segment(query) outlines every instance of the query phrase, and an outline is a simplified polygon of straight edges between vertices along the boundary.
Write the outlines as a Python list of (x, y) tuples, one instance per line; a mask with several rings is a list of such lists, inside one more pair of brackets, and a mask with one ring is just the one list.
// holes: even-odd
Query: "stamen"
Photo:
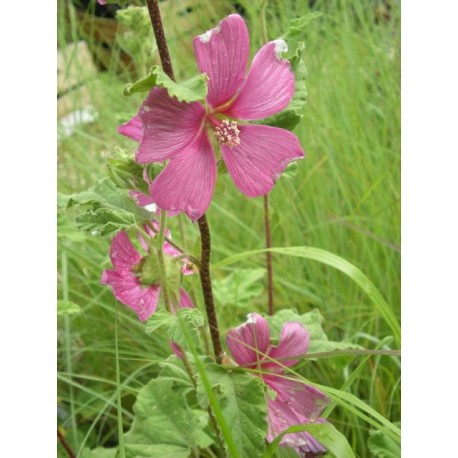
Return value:
[(239, 137), (240, 131), (235, 121), (223, 120), (221, 124), (215, 128), (215, 137), (219, 144), (231, 147), (237, 146), (241, 143)]

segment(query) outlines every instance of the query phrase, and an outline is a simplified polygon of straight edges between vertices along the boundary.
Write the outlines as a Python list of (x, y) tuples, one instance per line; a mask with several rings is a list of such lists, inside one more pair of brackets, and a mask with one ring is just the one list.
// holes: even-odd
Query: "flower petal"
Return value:
[(221, 145), (222, 154), (230, 175), (239, 189), (249, 197), (253, 197), (266, 194), (271, 190), (275, 182), (289, 162), (302, 158), (304, 153), (297, 137), (289, 131), (279, 128), (261, 125), (239, 125), (239, 132), (240, 145), (232, 147)]
[(137, 115), (125, 123), (118, 126), (117, 131), (121, 134), (130, 138), (135, 141), (140, 141), (142, 136), (142, 122), (139, 116)]
[[(284, 366), (290, 367), (298, 363), (299, 359), (292, 359), (292, 357), (302, 356), (307, 352), (310, 339), (309, 331), (299, 322), (286, 322), (283, 326), (279, 343), (277, 346), (273, 346), (269, 351), (269, 357), (276, 360), (280, 360), (281, 365), (277, 365), (280, 369)], [(272, 361), (271, 364), (276, 365)]]
[[(268, 410), (268, 417), (269, 429), (267, 439), (270, 443), (280, 434), (291, 426), (312, 423), (309, 420), (299, 415), (287, 405), (282, 402), (267, 398)], [(281, 446), (286, 446), (295, 448), (301, 457), (307, 457), (317, 456), (326, 452), (326, 448), (307, 432), (300, 432), (287, 434), (283, 437), (280, 443)]]
[(210, 203), (213, 193), (216, 176), (216, 162), (213, 150), (206, 133), (202, 133), (198, 138), (184, 149), (181, 154), (171, 160), (150, 186), (150, 194), (159, 208), (174, 212), (183, 210), (193, 222), (205, 213)]
[(243, 82), (246, 72), (250, 46), (248, 30), (242, 17), (236, 14), (231, 14), (219, 23), (218, 26), (205, 33), (194, 38), (193, 43), (198, 67), (201, 72), (205, 72), (209, 76), (207, 102), (214, 108), (229, 100), (236, 92)]
[(154, 88), (150, 93), (140, 109), (139, 116), (143, 125), (143, 133), (136, 157), (138, 163), (158, 162), (169, 159), (180, 153), (192, 142), (201, 127), (205, 113), (205, 110), (201, 104), (196, 102), (191, 104), (179, 102), (174, 98), (169, 96), (166, 89)]
[(262, 379), (269, 387), (277, 393), (276, 401), (285, 403), (299, 415), (306, 418), (310, 421), (315, 421), (323, 411), (327, 404), (331, 401), (325, 394), (318, 389), (310, 385), (302, 383), (298, 380), (296, 381), (281, 375), (268, 374), (270, 375), (263, 374)]
[(131, 242), (126, 232), (122, 231), (116, 234), (112, 240), (110, 250), (110, 258), (112, 263), (116, 270), (130, 271), (133, 266), (138, 263), (141, 259), (141, 255), (137, 251)]
[(227, 334), (226, 340), (230, 351), (236, 362), (241, 366), (251, 366), (256, 367), (259, 361), (263, 360), (264, 356), (267, 352), (270, 342), (270, 334), (267, 321), (261, 316), (255, 313), (248, 314), (248, 319), (246, 323), (230, 330)]
[(180, 307), (183, 308), (195, 308), (195, 306), (190, 297), (187, 293), (182, 287), (180, 290), (180, 300), (181, 298)]
[(275, 40), (264, 45), (254, 57), (250, 71), (245, 82), (235, 100), (227, 111), (227, 114), (236, 118), (246, 120), (251, 120), (262, 119), (277, 113), (285, 108), (290, 102), (294, 94), (295, 84), (295, 78), (289, 61), (280, 57), (280, 53), (287, 49), (286, 44), (283, 40)]
[(143, 287), (135, 275), (129, 272), (123, 271), (119, 271), (105, 270), (102, 276), (101, 283), (112, 287), (115, 297), (121, 302), (126, 305), (137, 313), (138, 317), (141, 321), (147, 320), (156, 310), (160, 292), (160, 286), (152, 285), (154, 286)]

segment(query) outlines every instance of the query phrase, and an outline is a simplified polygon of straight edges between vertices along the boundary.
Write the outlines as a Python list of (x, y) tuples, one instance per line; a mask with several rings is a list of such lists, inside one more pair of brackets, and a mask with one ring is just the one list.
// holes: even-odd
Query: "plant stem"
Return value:
[(122, 414), (122, 403), (121, 392), (120, 371), (119, 356), (118, 335), (118, 301), (116, 301), (115, 314), (115, 347), (116, 369), (116, 387), (117, 409), (118, 436), (119, 440), (119, 450), (120, 458), (125, 458), (125, 448), (123, 427)]
[(161, 209), (160, 214), (160, 228), (157, 237), (157, 250), (159, 262), (160, 269), (161, 283), (161, 291), (163, 295), (165, 307), (168, 312), (172, 312), (172, 305), (170, 299), (169, 288), (168, 290), (167, 273), (165, 267), (163, 247), (165, 232), (167, 216), (166, 211)]
[[(201, 283), (209, 326), (215, 355), (217, 362), (220, 363), (224, 353), (222, 349), (214, 302), (213, 297), (210, 273), (210, 266), (211, 244), (210, 234), (205, 214), (198, 221), (199, 227), (201, 234), (201, 244), (202, 250), (200, 272)], [(175, 80), (169, 52), (163, 27), (158, 2), (157, 0), (146, 0), (162, 65), (164, 72), (173, 80)], [(161, 222), (162, 220), (162, 214), (163, 210), (161, 210)]]
[[(268, 298), (268, 314), (273, 315), (274, 311), (273, 286), (272, 253), (268, 250), (266, 254), (267, 274)], [(269, 200), (269, 194), (263, 195), (264, 211), (265, 241), (266, 249), (272, 248), (270, 223)], [(267, 43), (268, 39), (266, 21), (265, 12), (268, 1), (264, 0), (261, 4), (260, 9), (260, 21), (263, 44)]]
[[(268, 314), (273, 316), (274, 312), (273, 289), (273, 280), (272, 259), (272, 255), (271, 251), (267, 251), (266, 254), (267, 274), (268, 286)], [(265, 236), (265, 244), (267, 249), (270, 249), (272, 247), (271, 236), (270, 223), (269, 200), (269, 194), (263, 195), (264, 207), (264, 214)]]
[(59, 428), (57, 428), (57, 434), (58, 438), (62, 445), (65, 450), (70, 458), (76, 458), (76, 456), (75, 454), (68, 443), (65, 438), (59, 430)]
[(167, 44), (162, 22), (159, 6), (157, 0), (146, 0), (146, 2), (150, 16), (155, 37), (159, 53), (160, 58), (164, 72), (173, 80), (175, 80), (173, 69)]
[(198, 219), (198, 223), (201, 236), (201, 254), (200, 277), (207, 317), (209, 324), (214, 351), (217, 362), (220, 364), (224, 353), (222, 349), (219, 330), (213, 296), (212, 289), (210, 270), (211, 244), (211, 238), (208, 224), (205, 214), (202, 217)]

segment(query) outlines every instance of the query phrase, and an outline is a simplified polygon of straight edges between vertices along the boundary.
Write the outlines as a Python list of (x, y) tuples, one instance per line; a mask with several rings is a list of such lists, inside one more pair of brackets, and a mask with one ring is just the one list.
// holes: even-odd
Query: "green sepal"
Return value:
[(112, 158), (108, 159), (107, 164), (108, 175), (115, 185), (121, 189), (136, 190), (146, 193), (148, 193), (148, 186), (143, 177), (143, 167), (132, 159), (127, 157), (121, 158)]
[(126, 85), (124, 91), (124, 96), (129, 96), (137, 92), (145, 92), (149, 91), (154, 87), (160, 87), (166, 89), (169, 95), (176, 98), (180, 102), (185, 102), (189, 103), (204, 100), (207, 94), (208, 89), (207, 84), (208, 76), (204, 73), (200, 74), (181, 83), (177, 83), (170, 78), (160, 66), (153, 66), (148, 75), (135, 82)]

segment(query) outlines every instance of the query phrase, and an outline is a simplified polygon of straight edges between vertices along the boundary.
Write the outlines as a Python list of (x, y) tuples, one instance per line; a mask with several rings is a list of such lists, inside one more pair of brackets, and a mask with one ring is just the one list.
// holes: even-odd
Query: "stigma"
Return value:
[(235, 121), (223, 120), (220, 125), (216, 126), (214, 130), (216, 139), (220, 145), (223, 145), (231, 147), (238, 146), (240, 143), (239, 135), (240, 131)]

